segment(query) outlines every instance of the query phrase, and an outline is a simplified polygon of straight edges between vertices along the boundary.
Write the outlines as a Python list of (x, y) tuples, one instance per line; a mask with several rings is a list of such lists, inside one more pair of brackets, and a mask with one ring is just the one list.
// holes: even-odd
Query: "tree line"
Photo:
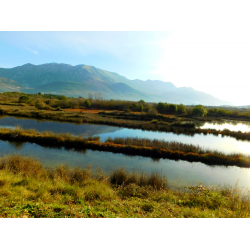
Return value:
[(103, 100), (101, 93), (89, 94), (88, 98), (84, 98), (80, 96), (76, 98), (74, 97), (67, 97), (63, 95), (47, 94), (37, 93), (39, 94), (28, 94), (16, 92), (7, 92), (0, 95), (5, 98), (4, 100), (12, 100), (12, 102), (17, 101), (20, 103), (24, 103), (35, 106), (39, 109), (48, 109), (52, 108), (67, 109), (90, 109), (113, 110), (123, 111), (130, 112), (138, 112), (167, 114), (182, 115), (204, 116), (227, 117), (238, 118), (236, 117), (246, 118), (250, 118), (250, 113), (248, 109), (243, 110), (232, 108), (230, 111), (228, 107), (226, 108), (206, 107), (202, 105), (190, 106), (182, 104), (176, 104), (164, 102), (154, 103), (148, 103), (143, 100), (136, 101), (116, 100), (111, 99), (109, 100)]

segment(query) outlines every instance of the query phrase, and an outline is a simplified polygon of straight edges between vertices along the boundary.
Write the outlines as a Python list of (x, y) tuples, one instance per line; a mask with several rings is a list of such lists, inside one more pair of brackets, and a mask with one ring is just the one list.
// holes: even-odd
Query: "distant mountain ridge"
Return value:
[[(89, 92), (101, 92), (105, 99), (138, 100), (143, 99), (146, 101), (157, 102), (162, 101), (172, 103), (194, 104), (213, 105), (231, 105), (231, 103), (216, 98), (209, 94), (186, 87), (178, 88), (171, 82), (165, 82), (158, 80), (151, 80), (143, 81), (138, 79), (134, 80), (130, 80), (125, 77), (113, 72), (106, 71), (92, 66), (82, 64), (74, 66), (61, 63), (48, 63), (46, 64), (38, 65), (28, 64), (8, 69), (0, 68), (0, 77), (11, 80), (17, 84), (19, 84), (14, 91), (18, 91), (18, 89), (28, 93), (47, 92), (58, 94), (62, 94), (70, 96), (82, 96), (87, 97)], [(0, 82), (0, 91), (11, 91), (6, 84)], [(2, 84), (5, 84), (3, 88), (1, 89)], [(13, 86), (9, 83), (9, 87)]]

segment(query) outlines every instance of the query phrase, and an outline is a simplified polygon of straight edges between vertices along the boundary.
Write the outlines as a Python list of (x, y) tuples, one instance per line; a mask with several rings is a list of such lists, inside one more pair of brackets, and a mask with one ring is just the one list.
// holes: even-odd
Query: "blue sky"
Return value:
[(221, 99), (231, 101), (238, 105), (250, 105), (248, 93), (250, 81), (250, 33), (243, 32), (239, 33), (227, 32), (165, 32), (133, 31), (129, 32), (123, 31), (105, 31), (55, 32), (51, 31), (47, 32), (40, 31), (34, 32), (8, 32), (0, 31), (0, 67), (9, 68), (29, 63), (35, 64), (35, 65), (54, 62), (74, 65), (83, 64), (90, 65), (122, 75), (130, 79), (146, 79), (169, 81), (178, 87), (186, 86), (209, 93)]

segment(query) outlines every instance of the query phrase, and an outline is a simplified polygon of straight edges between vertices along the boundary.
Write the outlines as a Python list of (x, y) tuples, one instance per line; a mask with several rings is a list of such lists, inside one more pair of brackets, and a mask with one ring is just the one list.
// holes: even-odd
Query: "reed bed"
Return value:
[(166, 141), (162, 139), (161, 140), (157, 139), (151, 139), (145, 138), (133, 137), (113, 138), (113, 139), (110, 137), (106, 139), (106, 142), (111, 142), (115, 144), (128, 145), (138, 146), (145, 147), (150, 147), (160, 149), (170, 149), (176, 151), (180, 151), (186, 153), (191, 153), (189, 152), (201, 154), (210, 153), (214, 153), (221, 154), (219, 151), (206, 149), (198, 145), (186, 144), (180, 142), (172, 141)]

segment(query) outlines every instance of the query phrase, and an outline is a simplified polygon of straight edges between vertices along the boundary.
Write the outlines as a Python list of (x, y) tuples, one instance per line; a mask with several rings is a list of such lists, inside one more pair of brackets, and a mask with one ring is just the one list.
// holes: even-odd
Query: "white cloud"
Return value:
[(34, 54), (38, 55), (39, 54), (38, 51), (25, 47), (25, 49)]

